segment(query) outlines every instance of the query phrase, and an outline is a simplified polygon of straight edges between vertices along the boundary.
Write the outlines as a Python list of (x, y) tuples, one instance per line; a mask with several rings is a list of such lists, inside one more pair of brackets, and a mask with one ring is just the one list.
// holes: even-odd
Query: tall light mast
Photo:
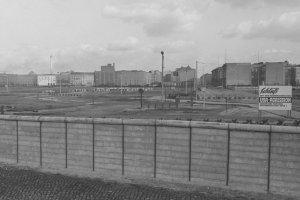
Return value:
[(163, 80), (164, 76), (164, 53), (165, 52), (161, 51), (162, 59), (162, 72), (161, 83), (162, 91), (161, 96), (163, 102), (164, 99), (164, 78)]

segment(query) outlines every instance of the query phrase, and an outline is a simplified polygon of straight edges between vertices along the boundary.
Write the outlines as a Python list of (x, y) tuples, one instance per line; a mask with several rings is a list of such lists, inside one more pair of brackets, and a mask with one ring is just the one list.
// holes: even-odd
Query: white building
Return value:
[(56, 85), (56, 76), (54, 75), (49, 74), (46, 74), (42, 75), (38, 75), (37, 78), (37, 85), (40, 86), (52, 86)]

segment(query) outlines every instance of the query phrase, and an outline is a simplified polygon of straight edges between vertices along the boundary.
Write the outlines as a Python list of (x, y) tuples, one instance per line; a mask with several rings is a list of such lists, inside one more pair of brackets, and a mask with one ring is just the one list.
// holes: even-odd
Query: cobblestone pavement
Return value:
[(33, 200), (39, 199), (44, 200), (52, 199), (73, 200), (77, 199), (98, 200), (168, 200), (218, 200), (222, 199), (227, 200), (286, 200), (291, 200), (294, 198), (283, 197), (278, 195), (250, 193), (214, 188), (210, 188), (204, 187), (197, 190), (191, 191), (182, 190), (182, 191), (143, 185), (124, 183), (120, 183), (113, 181), (104, 181), (100, 179), (81, 178), (62, 175), (39, 172), (34, 170), (4, 165), (0, 165), (0, 199)]

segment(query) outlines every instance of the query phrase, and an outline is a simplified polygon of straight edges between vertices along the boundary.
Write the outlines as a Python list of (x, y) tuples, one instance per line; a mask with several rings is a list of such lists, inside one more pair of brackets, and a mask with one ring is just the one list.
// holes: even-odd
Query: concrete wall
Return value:
[(15, 116), (1, 115), (0, 120), (0, 162), (47, 168), (92, 171), (99, 174), (162, 179), (178, 182), (190, 182), (195, 184), (217, 186), (227, 186), (234, 189), (239, 189), (252, 191), (269, 192), (300, 196), (300, 127), (286, 127), (280, 126), (235, 124), (188, 121), (163, 120), (119, 119), (44, 117)]

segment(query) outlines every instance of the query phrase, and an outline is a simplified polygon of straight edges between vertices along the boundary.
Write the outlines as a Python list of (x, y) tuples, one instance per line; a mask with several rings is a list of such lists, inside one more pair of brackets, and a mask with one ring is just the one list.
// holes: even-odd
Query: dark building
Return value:
[(211, 86), (212, 84), (212, 74), (209, 74), (207, 73), (201, 76), (199, 81), (198, 84), (198, 85), (205, 86)]
[(227, 87), (238, 86), (250, 86), (251, 84), (251, 63), (226, 63), (222, 66), (223, 70), (223, 86), (227, 88)]
[(105, 66), (101, 66), (101, 71), (95, 71), (95, 86), (115, 86), (116, 84), (116, 79), (115, 64), (113, 63), (114, 64), (109, 64)]
[(214, 68), (216, 69), (212, 70), (212, 86), (216, 86), (214, 87), (220, 86), (224, 86), (222, 85), (223, 81), (223, 68), (221, 67), (217, 67), (219, 68)]

